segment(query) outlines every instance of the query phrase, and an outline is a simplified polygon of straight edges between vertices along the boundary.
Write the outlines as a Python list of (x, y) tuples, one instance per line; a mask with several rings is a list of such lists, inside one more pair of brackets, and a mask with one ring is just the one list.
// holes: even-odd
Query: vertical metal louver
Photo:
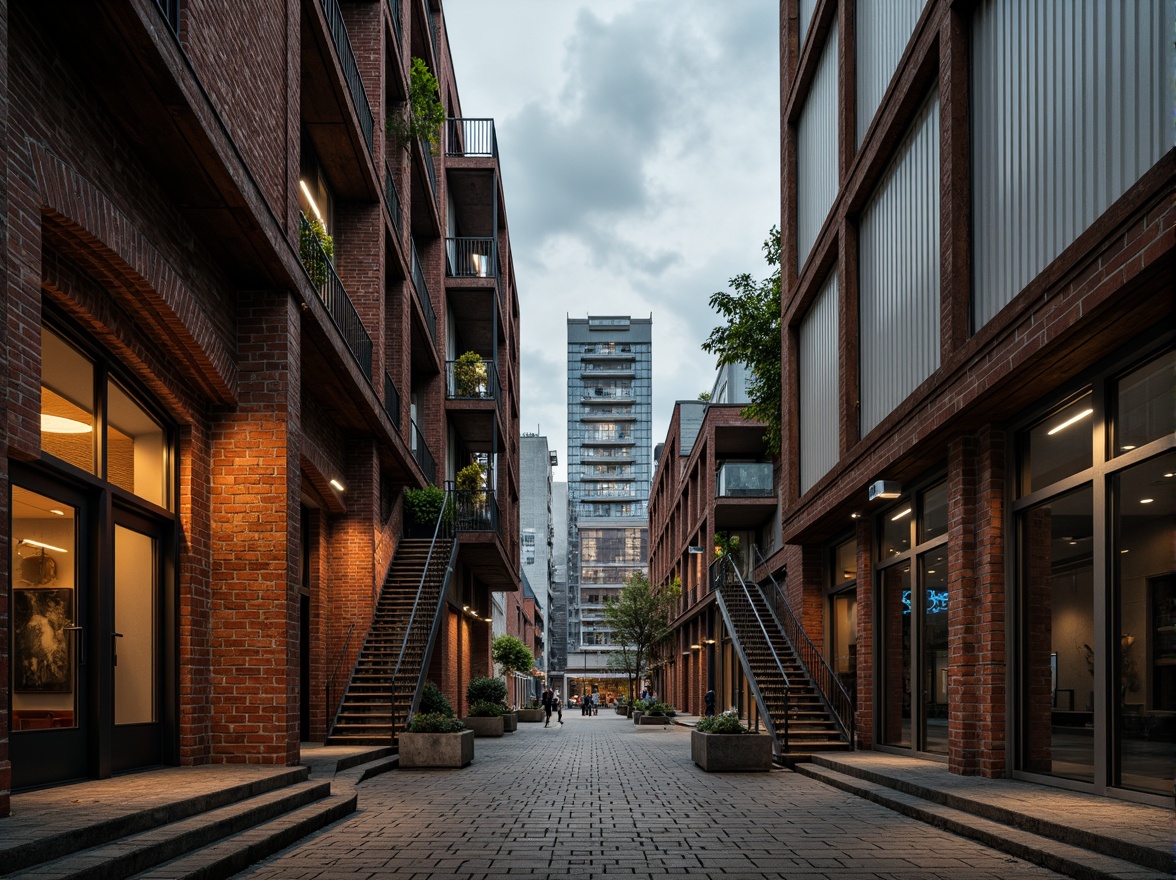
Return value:
[(803, 494), (835, 465), (839, 457), (839, 319), (837, 274), (833, 272), (799, 327), (799, 391), (800, 489)]
[(836, 20), (831, 28), (798, 125), (797, 186), (797, 233), (798, 269), (803, 266), (832, 205), (839, 186), (838, 162), (838, 30)]
[(1170, 149), (1174, 142), (1172, 65), (1173, 3), (1169, 0), (1037, 0), (1033, 3), (989, 2), (979, 3), (973, 14), (971, 60), (973, 188), (973, 330), (979, 330)]
[(895, 71), (925, 4), (925, 0), (859, 0), (856, 6), (855, 37), (856, 67), (856, 144), (860, 145)]
[(940, 218), (939, 103), (937, 90), (924, 104), (861, 218), (859, 255), (861, 431), (864, 437), (940, 365)]

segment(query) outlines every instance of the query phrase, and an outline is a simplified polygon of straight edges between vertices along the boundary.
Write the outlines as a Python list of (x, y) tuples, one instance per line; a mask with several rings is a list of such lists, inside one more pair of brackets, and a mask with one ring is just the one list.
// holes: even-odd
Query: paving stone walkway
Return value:
[(474, 763), (459, 771), (393, 771), (360, 784), (358, 812), (237, 876), (257, 878), (412, 878), (416, 880), (514, 878), (735, 878), (739, 880), (854, 878), (889, 880), (1010, 880), (1061, 876), (788, 771), (754, 774), (706, 774), (689, 760), (689, 731), (680, 727), (639, 727), (612, 712), (589, 718), (566, 712), (563, 728), (521, 723), (518, 732), (499, 739), (477, 739)]

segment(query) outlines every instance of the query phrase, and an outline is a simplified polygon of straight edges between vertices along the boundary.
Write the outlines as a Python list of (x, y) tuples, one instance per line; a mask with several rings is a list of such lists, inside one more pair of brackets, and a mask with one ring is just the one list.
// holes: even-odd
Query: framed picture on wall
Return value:
[(72, 588), (21, 588), (13, 590), (13, 665), (14, 691), (20, 693), (63, 693), (72, 691), (72, 670), (69, 633), (66, 628), (72, 625), (74, 592)]

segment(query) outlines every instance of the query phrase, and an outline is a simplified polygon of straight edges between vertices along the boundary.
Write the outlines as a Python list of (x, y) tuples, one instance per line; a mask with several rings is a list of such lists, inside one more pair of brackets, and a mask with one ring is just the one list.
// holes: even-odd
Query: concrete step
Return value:
[(1010, 811), (987, 818), (964, 799), (956, 799), (954, 807), (938, 802), (944, 795), (928, 790), (923, 791), (928, 797), (891, 787), (880, 776), (879, 781), (833, 770), (828, 765), (836, 760), (813, 756), (814, 763), (801, 763), (793, 767), (797, 772), (934, 826), (980, 842), (990, 847), (1079, 880), (1162, 880), (1172, 877), (1172, 855), (1126, 844), (1098, 834), (1096, 828), (1082, 833), (1073, 828), (1034, 821)]

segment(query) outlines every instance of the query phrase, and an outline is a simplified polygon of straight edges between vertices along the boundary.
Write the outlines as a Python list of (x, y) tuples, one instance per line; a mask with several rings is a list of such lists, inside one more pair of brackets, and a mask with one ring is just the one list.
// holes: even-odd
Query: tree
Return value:
[(622, 645), (632, 659), (625, 671), (629, 674), (630, 702), (635, 696), (636, 680), (643, 675), (654, 652), (667, 641), (670, 631), (670, 620), (681, 592), (680, 582), (676, 579), (671, 583), (655, 588), (643, 572), (634, 572), (627, 580), (617, 599), (606, 599), (603, 619), (612, 631), (613, 643)]
[(440, 97), (438, 84), (425, 61), (418, 57), (413, 57), (410, 70), (410, 84), (408, 100), (385, 120), (385, 129), (404, 150), (410, 150), (413, 141), (423, 138), (436, 148), (439, 142), (439, 130), (446, 120), (446, 111)]
[(522, 641), (516, 637), (508, 634), (504, 634), (494, 638), (491, 647), (492, 658), (502, 669), (504, 675), (509, 678), (516, 672), (525, 670), (529, 672), (533, 668), (535, 661), (532, 653)]
[(718, 357), (718, 365), (746, 364), (751, 374), (748, 391), (749, 403), (742, 411), (743, 417), (761, 422), (765, 428), (764, 440), (771, 454), (780, 453), (782, 437), (782, 411), (781, 392), (782, 358), (780, 281), (780, 231), (774, 225), (763, 245), (766, 262), (775, 270), (760, 282), (747, 273), (729, 279), (730, 290), (713, 293), (708, 303), (726, 321), (725, 325), (714, 328), (702, 345), (703, 350)]

